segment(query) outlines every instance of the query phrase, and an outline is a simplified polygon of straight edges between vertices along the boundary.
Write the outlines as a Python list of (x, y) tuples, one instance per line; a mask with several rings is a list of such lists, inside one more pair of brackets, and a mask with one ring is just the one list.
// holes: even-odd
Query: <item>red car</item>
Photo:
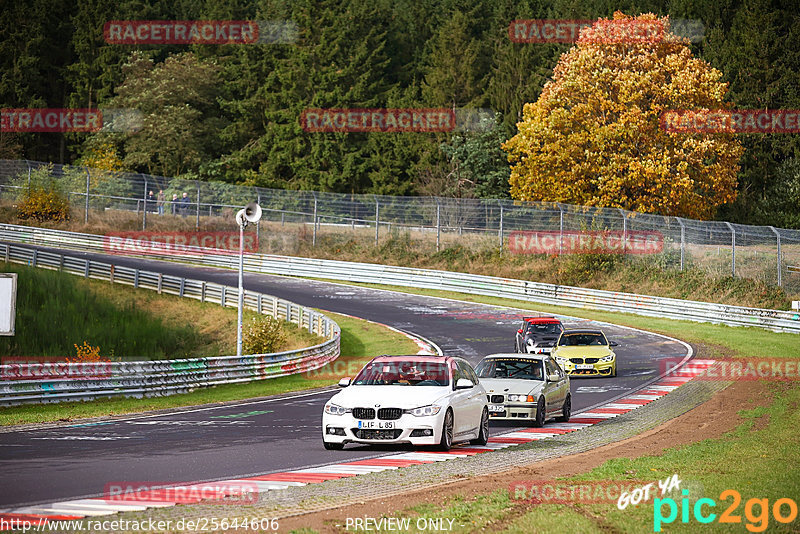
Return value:
[(522, 324), (516, 333), (515, 348), (515, 352), (536, 354), (543, 353), (549, 354), (553, 349), (560, 335), (564, 328), (560, 320), (554, 317), (548, 316), (540, 317), (523, 317)]

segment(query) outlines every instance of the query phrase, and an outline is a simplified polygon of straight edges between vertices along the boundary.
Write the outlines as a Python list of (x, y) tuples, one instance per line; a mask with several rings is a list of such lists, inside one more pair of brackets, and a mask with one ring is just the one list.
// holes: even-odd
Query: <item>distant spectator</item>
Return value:
[(181, 210), (182, 216), (186, 217), (188, 213), (189, 208), (190, 200), (187, 193), (183, 192), (181, 200)]
[(157, 209), (158, 215), (163, 215), (164, 213), (165, 195), (163, 191), (164, 190), (159, 190), (159, 192), (157, 196)]
[(147, 196), (146, 198), (146, 202), (145, 209), (148, 210), (152, 210), (154, 211), (156, 207), (156, 197), (153, 192), (152, 189)]
[(171, 211), (172, 215), (177, 215), (178, 211), (179, 203), (178, 195), (173, 193), (172, 197), (171, 206)]

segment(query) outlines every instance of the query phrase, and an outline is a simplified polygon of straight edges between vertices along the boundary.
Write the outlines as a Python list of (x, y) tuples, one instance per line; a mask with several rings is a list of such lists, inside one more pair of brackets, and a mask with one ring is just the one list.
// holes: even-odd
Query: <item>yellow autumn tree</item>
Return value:
[(602, 19), (582, 30), (576, 45), (561, 57), (550, 82), (545, 85), (538, 101), (524, 105), (522, 122), (518, 123), (518, 133), (503, 145), (512, 165), (510, 180), (512, 197), (519, 200), (553, 201), (594, 206), (619, 207), (635, 211), (705, 219), (713, 216), (719, 205), (734, 201), (742, 146), (732, 133), (671, 133), (661, 128), (659, 120), (662, 112), (673, 109), (712, 110), (729, 108), (723, 101), (728, 85), (720, 81), (723, 74), (692, 54), (686, 41), (669, 32), (669, 20), (649, 14), (631, 18), (617, 11), (611, 19)]

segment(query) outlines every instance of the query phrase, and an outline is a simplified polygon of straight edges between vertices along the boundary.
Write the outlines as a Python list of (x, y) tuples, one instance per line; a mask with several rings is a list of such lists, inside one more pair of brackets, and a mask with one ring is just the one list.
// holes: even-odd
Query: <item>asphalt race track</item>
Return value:
[[(325, 451), (322, 445), (320, 427), (322, 407), (335, 390), (300, 392), (258, 401), (247, 401), (219, 407), (178, 409), (163, 415), (133, 415), (116, 421), (7, 432), (0, 431), (0, 466), (5, 484), (0, 485), (0, 508), (10, 508), (62, 499), (103, 495), (105, 485), (126, 482), (191, 482), (237, 478), (391, 454), (397, 450), (350, 446), (343, 451)], [(462, 356), (474, 364), (487, 353), (513, 351), (514, 335), (522, 313), (518, 310), (300, 279), (245, 273), (245, 287), (305, 305), (376, 321), (422, 336), (437, 344), (446, 354)], [(651, 334), (569, 317), (561, 317), (567, 327), (588, 326), (603, 328), (610, 339), (618, 342), (618, 377), (572, 379), (573, 413), (623, 395), (658, 377), (660, 360), (686, 356), (685, 345)], [(101, 261), (236, 286), (236, 271), (193, 267), (157, 261), (64, 251), (71, 256), (88, 257)], [(510, 431), (517, 423), (492, 423), (492, 433)]]

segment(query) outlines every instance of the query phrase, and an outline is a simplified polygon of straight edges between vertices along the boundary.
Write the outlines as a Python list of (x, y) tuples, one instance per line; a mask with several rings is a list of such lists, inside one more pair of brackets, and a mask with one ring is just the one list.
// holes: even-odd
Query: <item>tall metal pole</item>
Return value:
[(777, 248), (777, 283), (779, 287), (782, 287), (782, 260), (781, 241), (781, 237), (779, 232), (772, 226), (768, 227), (774, 232), (776, 236)]
[(502, 254), (504, 242), (504, 209), (502, 203), (498, 202), (500, 209), (499, 233), (500, 247), (500, 251)]
[(243, 244), (243, 235), (244, 229), (247, 223), (244, 221), (239, 224), (240, 231), (239, 250), (239, 261), (238, 284), (239, 293), (238, 300), (237, 340), (237, 357), (241, 357), (242, 353), (242, 332), (243, 328), (242, 324), (243, 320), (243, 303), (244, 299), (243, 280), (243, 253), (244, 249)]
[(200, 190), (199, 181), (196, 181), (196, 231), (199, 231), (200, 215)]
[(736, 257), (735, 234), (735, 230), (729, 221), (724, 223), (729, 227), (731, 234), (732, 261), (732, 277), (736, 277)]
[(440, 246), (441, 224), (441, 205), (438, 198), (436, 198), (437, 205), (436, 214), (436, 226), (437, 230), (436, 239), (436, 244), (437, 252), (440, 251)]
[(89, 211), (89, 204), (90, 182), (90, 173), (88, 167), (86, 169), (86, 180), (85, 203), (85, 215), (84, 220), (85, 224), (88, 223)]
[(622, 217), (623, 225), (623, 255), (627, 254), (627, 218), (625, 212), (621, 208), (617, 208)]
[(312, 247), (315, 247), (316, 243), (317, 229), (317, 217), (318, 203), (316, 193), (312, 191), (314, 197), (313, 220)]
[(379, 239), (379, 202), (376, 196), (375, 198), (375, 202), (376, 206), (375, 213), (375, 246), (377, 247)]
[(559, 203), (560, 216), (560, 220), (559, 243), (559, 256), (563, 254), (563, 236), (564, 218), (564, 214), (563, 209)]
[(144, 208), (143, 212), (142, 229), (144, 230), (146, 229), (147, 215), (147, 187), (148, 185), (147, 178), (140, 174), (144, 180), (144, 195), (143, 204)]
[(681, 228), (681, 232), (680, 255), (680, 270), (683, 271), (684, 269), (685, 244), (685, 227), (680, 217), (676, 217), (676, 219), (679, 224)]

